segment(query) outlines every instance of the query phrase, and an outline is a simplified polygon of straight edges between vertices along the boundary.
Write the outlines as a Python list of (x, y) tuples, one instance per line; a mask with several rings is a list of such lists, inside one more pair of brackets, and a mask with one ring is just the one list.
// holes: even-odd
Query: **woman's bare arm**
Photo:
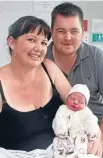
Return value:
[(71, 88), (71, 86), (69, 82), (66, 78), (62, 72), (57, 66), (54, 62), (48, 59), (45, 59), (44, 62), (45, 65), (52, 80), (57, 90), (60, 95), (60, 96), (64, 103), (65, 103), (67, 96)]

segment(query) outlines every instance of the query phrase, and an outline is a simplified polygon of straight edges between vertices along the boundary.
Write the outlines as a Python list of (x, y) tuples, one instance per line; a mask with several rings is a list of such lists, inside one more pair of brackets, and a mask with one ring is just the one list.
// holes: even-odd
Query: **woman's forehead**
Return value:
[(36, 35), (39, 36), (37, 35), (44, 36), (46, 39), (47, 37), (44, 32), (44, 30), (39, 30), (41, 29), (37, 27), (37, 28), (33, 30), (33, 29), (28, 32), (27, 34), (34, 35)]
[(39, 33), (35, 31), (31, 32), (30, 32), (24, 35), (26, 36), (39, 37), (44, 39), (48, 39), (47, 38), (44, 33), (40, 32), (42, 33)]

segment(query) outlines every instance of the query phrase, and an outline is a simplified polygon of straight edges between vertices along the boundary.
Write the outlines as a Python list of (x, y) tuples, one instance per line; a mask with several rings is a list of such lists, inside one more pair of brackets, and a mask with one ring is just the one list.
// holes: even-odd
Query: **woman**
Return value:
[(57, 110), (62, 101), (65, 102), (68, 93), (71, 88), (70, 84), (68, 82), (62, 73), (54, 63), (48, 59), (44, 59), (45, 55), (46, 55), (48, 42), (51, 37), (50, 29), (48, 25), (42, 20), (38, 18), (31, 16), (22, 17), (10, 26), (9, 30), (9, 34), (7, 40), (11, 56), (11, 61), (7, 66), (1, 67), (0, 72), (0, 89), (1, 97), (0, 101), (1, 105), (0, 124), (0, 147), (7, 149), (14, 150), (21, 150), (30, 151), (36, 149), (46, 149), (52, 142), (54, 135), (52, 128), (52, 121)]

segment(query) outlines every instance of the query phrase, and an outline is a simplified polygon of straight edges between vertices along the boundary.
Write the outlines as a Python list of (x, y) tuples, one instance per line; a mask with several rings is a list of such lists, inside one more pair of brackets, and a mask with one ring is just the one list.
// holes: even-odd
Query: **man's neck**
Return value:
[(64, 73), (68, 74), (71, 70), (77, 58), (77, 53), (72, 53), (74, 54), (67, 55), (60, 53), (53, 47), (52, 51), (54, 60), (57, 65)]

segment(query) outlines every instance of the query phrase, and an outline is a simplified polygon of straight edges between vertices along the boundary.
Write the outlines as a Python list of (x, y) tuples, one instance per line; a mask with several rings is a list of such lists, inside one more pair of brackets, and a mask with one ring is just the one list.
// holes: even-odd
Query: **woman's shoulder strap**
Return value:
[(6, 101), (3, 90), (1, 80), (0, 82), (0, 92), (3, 104), (5, 101), (6, 103)]
[(52, 80), (50, 76), (44, 63), (42, 61), (42, 65), (49, 78), (52, 85), (54, 85)]

